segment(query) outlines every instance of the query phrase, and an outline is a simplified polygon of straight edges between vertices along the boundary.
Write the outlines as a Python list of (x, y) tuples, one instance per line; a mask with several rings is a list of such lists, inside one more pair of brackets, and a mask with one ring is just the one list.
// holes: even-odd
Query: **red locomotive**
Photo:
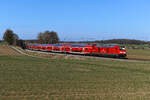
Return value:
[(92, 55), (104, 56), (113, 57), (126, 57), (127, 55), (125, 47), (120, 46), (116, 45), (96, 45), (80, 44), (67, 44), (69, 45), (65, 44), (29, 44), (25, 47), (28, 49), (33, 50), (45, 51), (56, 52), (72, 53), (77, 54)]

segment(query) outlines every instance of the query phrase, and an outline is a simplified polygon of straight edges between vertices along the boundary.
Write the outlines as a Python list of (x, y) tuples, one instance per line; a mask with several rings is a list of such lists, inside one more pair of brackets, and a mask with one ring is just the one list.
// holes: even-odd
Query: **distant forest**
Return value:
[[(97, 44), (124, 44), (122, 45), (130, 44), (141, 45), (146, 44), (150, 45), (150, 41), (137, 40), (131, 39), (118, 39), (104, 40), (88, 41), (77, 41), (79, 42), (71, 41), (60, 41), (59, 37), (57, 33), (58, 32), (52, 31), (47, 31), (49, 30), (42, 32), (38, 33), (37, 38), (38, 39), (32, 40), (21, 40), (17, 34), (12, 31), (14, 30), (8, 29), (7, 29), (4, 34), (3, 38), (3, 41), (4, 41), (10, 45), (15, 45), (19, 46), (24, 45), (30, 43), (48, 44), (63, 43), (85, 43), (92, 44), (90, 43)], [(1, 43), (2, 41), (2, 40), (0, 40)]]
[[(106, 44), (134, 44), (139, 45), (146, 44), (150, 44), (150, 41), (134, 40), (132, 39), (112, 39), (110, 40), (104, 40), (90, 41), (80, 41), (76, 42), (72, 41), (61, 41), (58, 43), (93, 43)], [(28, 43), (38, 43), (38, 40), (25, 40), (27, 44)]]
[(110, 40), (106, 40), (98, 41), (94, 41), (97, 43), (109, 44), (110, 43), (123, 44), (140, 44), (138, 45), (145, 44), (149, 44), (150, 42), (143, 41), (139, 40), (125, 39), (114, 39)]
[[(72, 41), (59, 41), (59, 43), (92, 43), (105, 44), (134, 44), (138, 45), (149, 44), (150, 46), (150, 41), (135, 40), (131, 39), (112, 39), (110, 40), (104, 40), (90, 41), (80, 41), (76, 42)], [(24, 40), (26, 44), (27, 43), (39, 43), (39, 41), (37, 40)], [(1, 40), (0, 40), (1, 43), (3, 41)]]

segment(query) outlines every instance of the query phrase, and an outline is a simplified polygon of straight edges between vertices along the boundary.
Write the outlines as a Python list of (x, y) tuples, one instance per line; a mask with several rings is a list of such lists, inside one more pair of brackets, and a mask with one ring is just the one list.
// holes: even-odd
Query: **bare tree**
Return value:
[(5, 41), (10, 45), (14, 44), (13, 43), (13, 39), (14, 41), (13, 37), (14, 35), (12, 30), (8, 29), (7, 28), (6, 32), (5, 32), (3, 37), (4, 41)]
[(18, 35), (13, 32), (12, 30), (8, 29), (7, 29), (4, 34), (3, 38), (5, 42), (6, 42), (10, 45), (16, 45), (17, 43), (18, 38), (19, 39)]
[(37, 39), (38, 37), (39, 43), (43, 43), (44, 41), (43, 37), (43, 33), (39, 33)]
[(59, 42), (59, 38), (56, 32), (52, 31), (46, 31), (42, 33), (39, 33), (38, 35), (38, 39), (40, 43), (53, 43), (51, 44), (58, 43)]

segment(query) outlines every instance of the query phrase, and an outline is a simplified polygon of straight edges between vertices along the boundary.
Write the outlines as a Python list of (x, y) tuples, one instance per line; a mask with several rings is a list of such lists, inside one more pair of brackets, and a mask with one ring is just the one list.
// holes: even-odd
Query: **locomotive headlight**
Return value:
[(121, 52), (123, 51), (119, 52), (125, 54), (127, 52)]

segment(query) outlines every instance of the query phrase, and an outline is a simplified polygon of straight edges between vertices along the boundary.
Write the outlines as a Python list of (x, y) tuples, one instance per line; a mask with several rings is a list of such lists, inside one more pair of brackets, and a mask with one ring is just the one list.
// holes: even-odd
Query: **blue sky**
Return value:
[(11, 29), (17, 34), (18, 34), (21, 39), (36, 39), (38, 33), (47, 30), (52, 30), (57, 32), (61, 40), (72, 40), (76, 41), (81, 40), (98, 40), (118, 38), (140, 39), (141, 40), (150, 40), (150, 0), (0, 0), (0, 39), (2, 39), (3, 34), (6, 29)]

